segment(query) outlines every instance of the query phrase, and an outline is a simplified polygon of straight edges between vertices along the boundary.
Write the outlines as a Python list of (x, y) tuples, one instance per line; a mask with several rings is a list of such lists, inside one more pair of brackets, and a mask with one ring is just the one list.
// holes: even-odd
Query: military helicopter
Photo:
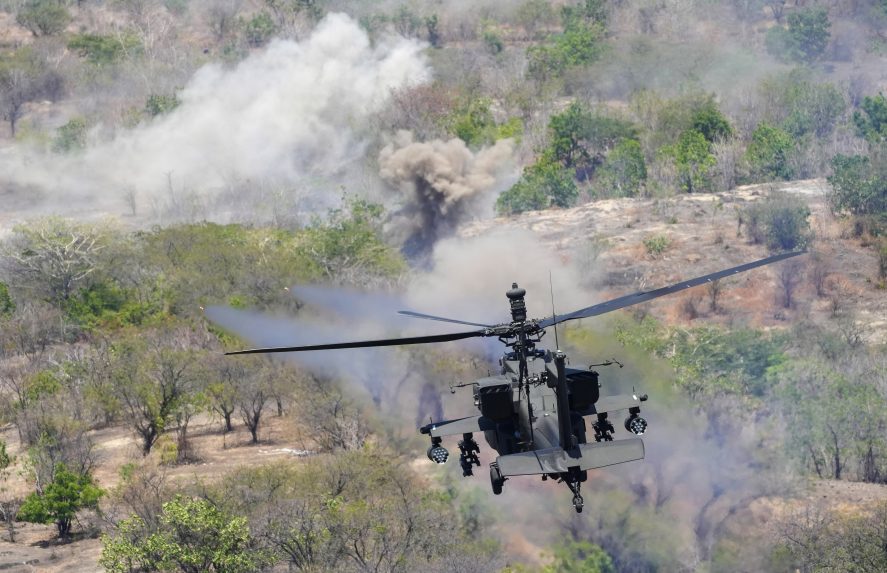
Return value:
[[(463, 476), (473, 476), (473, 468), (480, 465), (478, 454), (481, 450), (473, 434), (482, 432), (487, 443), (499, 454), (489, 467), (491, 486), (494, 494), (501, 494), (506, 480), (516, 476), (541, 475), (542, 480), (552, 479), (566, 484), (573, 494), (572, 505), (577, 512), (582, 512), (584, 503), (580, 490), (589, 470), (644, 459), (645, 451), (641, 437), (649, 425), (641, 415), (641, 404), (649, 399), (646, 394), (600, 396), (599, 374), (593, 367), (620, 363), (613, 360), (588, 366), (577, 365), (568, 367), (566, 354), (557, 348), (553, 351), (537, 348), (547, 329), (554, 327), (557, 346), (557, 325), (568, 321), (597, 316), (803, 254), (799, 251), (780, 254), (654, 290), (634, 293), (565, 314), (555, 314), (543, 319), (529, 319), (525, 299), (526, 291), (515, 283), (506, 293), (510, 306), (511, 322), (490, 325), (407, 311), (398, 312), (411, 317), (479, 327), (474, 330), (445, 334), (301, 346), (251, 349), (225, 353), (229, 355), (312, 351), (436, 343), (479, 337), (497, 337), (508, 349), (499, 361), (499, 374), (452, 387), (471, 387), (479, 415), (450, 420), (432, 421), (418, 429), (431, 440), (427, 455), (431, 461), (443, 465), (450, 455), (442, 444), (443, 437), (461, 435), (458, 445)], [(609, 415), (627, 410), (623, 427), (635, 437), (613, 440), (615, 429)], [(593, 416), (593, 442), (589, 444), (585, 416)]]

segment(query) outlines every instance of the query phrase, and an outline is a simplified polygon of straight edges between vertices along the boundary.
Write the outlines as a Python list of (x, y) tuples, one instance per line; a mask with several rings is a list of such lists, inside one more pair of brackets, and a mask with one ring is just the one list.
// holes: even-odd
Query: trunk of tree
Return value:
[(223, 414), (225, 425), (225, 432), (232, 432), (233, 428), (231, 419), (232, 415), (232, 412), (226, 411)]

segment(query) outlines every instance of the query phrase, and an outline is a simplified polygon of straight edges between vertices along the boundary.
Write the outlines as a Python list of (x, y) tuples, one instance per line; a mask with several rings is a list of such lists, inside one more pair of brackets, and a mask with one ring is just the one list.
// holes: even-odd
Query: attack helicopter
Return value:
[[(492, 492), (499, 496), (507, 479), (519, 476), (536, 475), (566, 484), (573, 494), (572, 504), (576, 512), (582, 512), (584, 504), (580, 489), (590, 470), (644, 459), (645, 451), (641, 436), (647, 431), (648, 423), (641, 415), (641, 404), (649, 399), (646, 394), (600, 396), (599, 374), (594, 367), (620, 363), (614, 360), (592, 365), (567, 365), (567, 355), (558, 348), (557, 325), (569, 321), (597, 316), (800, 255), (804, 250), (776, 255), (657, 289), (634, 293), (571, 312), (540, 319), (528, 318), (524, 289), (514, 283), (506, 293), (512, 321), (493, 325), (453, 319), (406, 310), (398, 312), (410, 317), (478, 327), (474, 330), (444, 334), (300, 346), (249, 349), (225, 353), (229, 355), (297, 352), (437, 343), (480, 337), (495, 337), (508, 348), (499, 361), (499, 373), (452, 387), (471, 387), (479, 415), (449, 420), (431, 421), (418, 430), (431, 441), (427, 454), (431, 461), (443, 465), (450, 455), (442, 445), (443, 437), (462, 435), (458, 445), (463, 476), (472, 476), (474, 467), (480, 467), (480, 447), (473, 435), (482, 432), (487, 444), (499, 454), (489, 467)], [(627, 411), (623, 426), (633, 437), (614, 440), (615, 429), (611, 415)], [(554, 327), (555, 351), (538, 347), (547, 329)], [(589, 442), (585, 419), (592, 416), (593, 442)]]

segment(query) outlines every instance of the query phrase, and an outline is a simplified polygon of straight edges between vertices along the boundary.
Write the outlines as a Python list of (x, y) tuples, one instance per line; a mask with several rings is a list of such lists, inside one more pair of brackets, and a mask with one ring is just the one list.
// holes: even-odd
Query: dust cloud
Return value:
[(134, 200), (142, 210), (156, 203), (168, 202), (170, 193), (210, 194), (237, 181), (279, 181), (323, 188), (328, 179), (336, 179), (330, 186), (335, 189), (346, 171), (361, 162), (372, 139), (371, 118), (382, 107), (392, 91), (429, 81), (430, 73), (421, 42), (392, 35), (372, 43), (356, 21), (343, 14), (329, 14), (304, 41), (277, 40), (231, 69), (218, 64), (207, 64), (196, 73), (178, 95), (181, 104), (166, 115), (124, 131), (108, 141), (92, 141), (79, 156), (58, 156), (16, 146), (3, 151), (0, 160), (5, 165), (0, 180), (10, 187), (30, 188), (43, 195), (47, 206), (62, 200), (64, 210), (100, 208), (119, 212)]

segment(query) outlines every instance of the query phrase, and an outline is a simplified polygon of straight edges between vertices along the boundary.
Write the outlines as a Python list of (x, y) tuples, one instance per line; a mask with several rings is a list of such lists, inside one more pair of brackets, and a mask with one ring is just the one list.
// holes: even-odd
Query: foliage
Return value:
[(798, 68), (786, 73), (772, 76), (763, 80), (759, 87), (759, 92), (765, 103), (765, 117), (768, 122), (782, 129), (796, 138), (808, 134), (812, 134), (819, 138), (829, 135), (844, 112), (846, 105), (843, 94), (837, 86), (816, 80), (810, 70)]
[(779, 128), (767, 123), (760, 123), (752, 135), (752, 140), (748, 147), (746, 155), (752, 171), (759, 180), (767, 181), (775, 179), (789, 180), (794, 176), (793, 169), (789, 162), (789, 158), (794, 148), (794, 141), (790, 134)]
[(62, 95), (64, 81), (60, 73), (49, 66), (43, 57), (32, 47), (23, 47), (13, 52), (3, 54), (0, 58), (0, 115), (9, 123), (13, 138), (16, 134), (16, 127), (24, 112), (24, 105), (40, 98), (48, 98), (56, 102)]
[(18, 287), (33, 292), (36, 296), (57, 304), (66, 302), (78, 288), (86, 283), (91, 275), (101, 270), (100, 254), (111, 242), (115, 235), (113, 229), (101, 224), (79, 223), (57, 217), (50, 217), (14, 227), (12, 236), (5, 246), (7, 272), (15, 278)]
[(520, 136), (522, 125), (520, 119), (516, 117), (498, 125), (491, 110), (492, 101), (487, 98), (477, 98), (469, 100), (455, 110), (444, 122), (448, 124), (448, 129), (467, 144), (471, 146), (479, 146), (491, 144), (500, 139)]
[(156, 117), (168, 113), (177, 107), (180, 103), (176, 93), (170, 94), (152, 94), (148, 96), (145, 107), (145, 111), (152, 117)]
[(887, 99), (882, 92), (875, 96), (866, 96), (860, 106), (861, 110), (858, 110), (853, 113), (853, 122), (859, 135), (865, 138), (872, 143), (881, 143), (887, 141)]
[(15, 303), (10, 294), (8, 285), (4, 282), (0, 281), (0, 318), (11, 315), (15, 311), (16, 307)]
[(637, 347), (667, 359), (675, 369), (677, 385), (692, 397), (722, 393), (744, 394), (758, 396), (767, 394), (772, 383), (768, 377), (770, 372), (785, 361), (784, 348), (787, 340), (781, 334), (765, 334), (759, 331), (742, 329), (732, 331), (714, 327), (702, 327), (691, 329), (665, 327), (650, 317), (646, 317), (639, 322), (624, 320), (617, 322), (616, 337), (619, 342)]
[(501, 53), (504, 49), (504, 43), (499, 32), (495, 27), (488, 26), (483, 29), (482, 38), (485, 45), (490, 52), (494, 55)]
[(647, 178), (646, 163), (640, 143), (634, 139), (623, 139), (608, 153), (602, 166), (597, 170), (595, 180), (595, 196), (632, 197), (641, 194)]
[(838, 362), (808, 357), (788, 363), (775, 372), (780, 384), (783, 411), (788, 423), (789, 433), (788, 447), (820, 476), (841, 479), (854, 466), (858, 468), (858, 478), (868, 481), (877, 481), (885, 475), (887, 448), (884, 438), (887, 427), (887, 401), (872, 384), (862, 383), (857, 377), (875, 374), (864, 364), (848, 363), (846, 358)]
[(668, 247), (670, 243), (670, 241), (666, 235), (655, 235), (645, 238), (643, 241), (647, 253), (655, 258), (662, 254)]
[(249, 45), (253, 47), (261, 47), (268, 43), (273, 36), (277, 33), (277, 26), (271, 16), (271, 15), (263, 11), (256, 14), (244, 24), (244, 34)]
[(690, 116), (690, 129), (697, 131), (703, 135), (708, 142), (712, 143), (720, 139), (724, 139), (733, 134), (733, 130), (728, 120), (720, 110), (713, 95), (699, 99)]
[(528, 48), (528, 74), (538, 81), (543, 82), (551, 78), (560, 76), (567, 70), (573, 67), (591, 64), (599, 58), (604, 52), (604, 44), (605, 30), (602, 23), (580, 17), (569, 17), (565, 23), (564, 31), (560, 34), (556, 34), (545, 43)]
[(887, 217), (887, 150), (879, 147), (874, 149), (870, 157), (857, 155), (851, 156), (838, 155), (833, 158), (832, 163), (833, 174), (828, 179), (831, 189), (828, 198), (833, 209), (838, 212), (846, 212), (858, 216), (869, 215), (877, 217)]
[(56, 136), (53, 142), (53, 151), (61, 153), (66, 153), (83, 149), (86, 144), (86, 135), (87, 125), (85, 120), (81, 118), (73, 118), (64, 125), (58, 128)]
[(585, 110), (579, 102), (573, 102), (566, 110), (551, 117), (548, 125), (551, 139), (548, 149), (552, 156), (566, 168), (581, 170), (593, 169), (616, 144), (625, 139), (633, 139), (637, 137), (637, 128), (631, 122)]
[(496, 205), (497, 212), (501, 215), (511, 215), (530, 210), (546, 209), (553, 206), (566, 208), (573, 205), (578, 195), (578, 189), (574, 181), (573, 171), (564, 167), (549, 155), (543, 155), (536, 163), (524, 169), (523, 173), (519, 181), (508, 190), (502, 193), (497, 200)]
[(57, 528), (59, 537), (66, 537), (71, 531), (72, 522), (78, 511), (84, 509), (95, 508), (99, 499), (104, 493), (93, 481), (89, 474), (78, 474), (68, 471), (63, 465), (56, 470), (54, 480), (45, 486), (42, 493), (38, 492), (31, 493), (25, 500), (19, 511), (18, 518), (23, 521), (35, 523), (55, 523)]
[(673, 158), (677, 171), (680, 188), (687, 193), (711, 191), (713, 184), (712, 171), (716, 164), (716, 159), (711, 152), (710, 144), (701, 132), (694, 130), (688, 130), (682, 134), (677, 143), (664, 149), (664, 153)]
[(49, 36), (58, 34), (63, 31), (72, 19), (63, 1), (55, 0), (29, 0), (19, 11), (16, 17), (18, 23), (29, 30), (35, 36)]
[(836, 510), (819, 509), (810, 506), (785, 518), (781, 530), (782, 549), (787, 550), (793, 569), (815, 572), (834, 571), (874, 572), (887, 570), (887, 551), (885, 547), (887, 515), (887, 502), (880, 501), (870, 504), (865, 511), (841, 513)]
[(108, 35), (88, 34), (84, 33), (72, 36), (68, 43), (68, 48), (76, 52), (90, 63), (97, 66), (106, 66), (119, 62), (128, 56), (141, 50), (141, 44), (138, 38), (132, 34)]
[(383, 212), (381, 205), (369, 203), (363, 200), (354, 199), (348, 201), (344, 208), (331, 210), (326, 220), (317, 219), (299, 235), (298, 248), (309, 257), (320, 270), (321, 275), (324, 279), (346, 284), (366, 284), (371, 281), (382, 282), (393, 279), (405, 270), (405, 263), (397, 252), (381, 241), (380, 234), (380, 225)]
[(601, 547), (588, 541), (567, 541), (553, 547), (553, 562), (542, 568), (542, 573), (615, 573), (616, 570), (610, 557)]
[(118, 328), (129, 325), (140, 325), (162, 312), (163, 308), (156, 300), (139, 301), (133, 293), (110, 281), (100, 281), (79, 289), (75, 294), (65, 301), (63, 306), (68, 317), (76, 324), (88, 330), (98, 327), (111, 327)]
[(772, 251), (782, 251), (803, 248), (809, 240), (810, 225), (808, 219), (810, 215), (810, 209), (802, 198), (786, 193), (773, 193), (762, 201), (757, 202), (747, 207), (742, 215), (750, 240), (755, 243), (765, 243)]
[(825, 51), (831, 35), (829, 29), (831, 25), (826, 8), (809, 8), (790, 13), (787, 18), (787, 28), (777, 26), (768, 31), (766, 39), (768, 52), (786, 61), (792, 61), (806, 63), (811, 63), (819, 59)]
[(136, 516), (122, 521), (114, 535), (104, 535), (100, 564), (112, 573), (128, 573), (133, 570), (226, 573), (249, 572), (259, 570), (268, 557), (256, 548), (246, 518), (231, 515), (208, 500), (178, 496), (163, 505), (158, 531), (146, 531), (145, 521)]

